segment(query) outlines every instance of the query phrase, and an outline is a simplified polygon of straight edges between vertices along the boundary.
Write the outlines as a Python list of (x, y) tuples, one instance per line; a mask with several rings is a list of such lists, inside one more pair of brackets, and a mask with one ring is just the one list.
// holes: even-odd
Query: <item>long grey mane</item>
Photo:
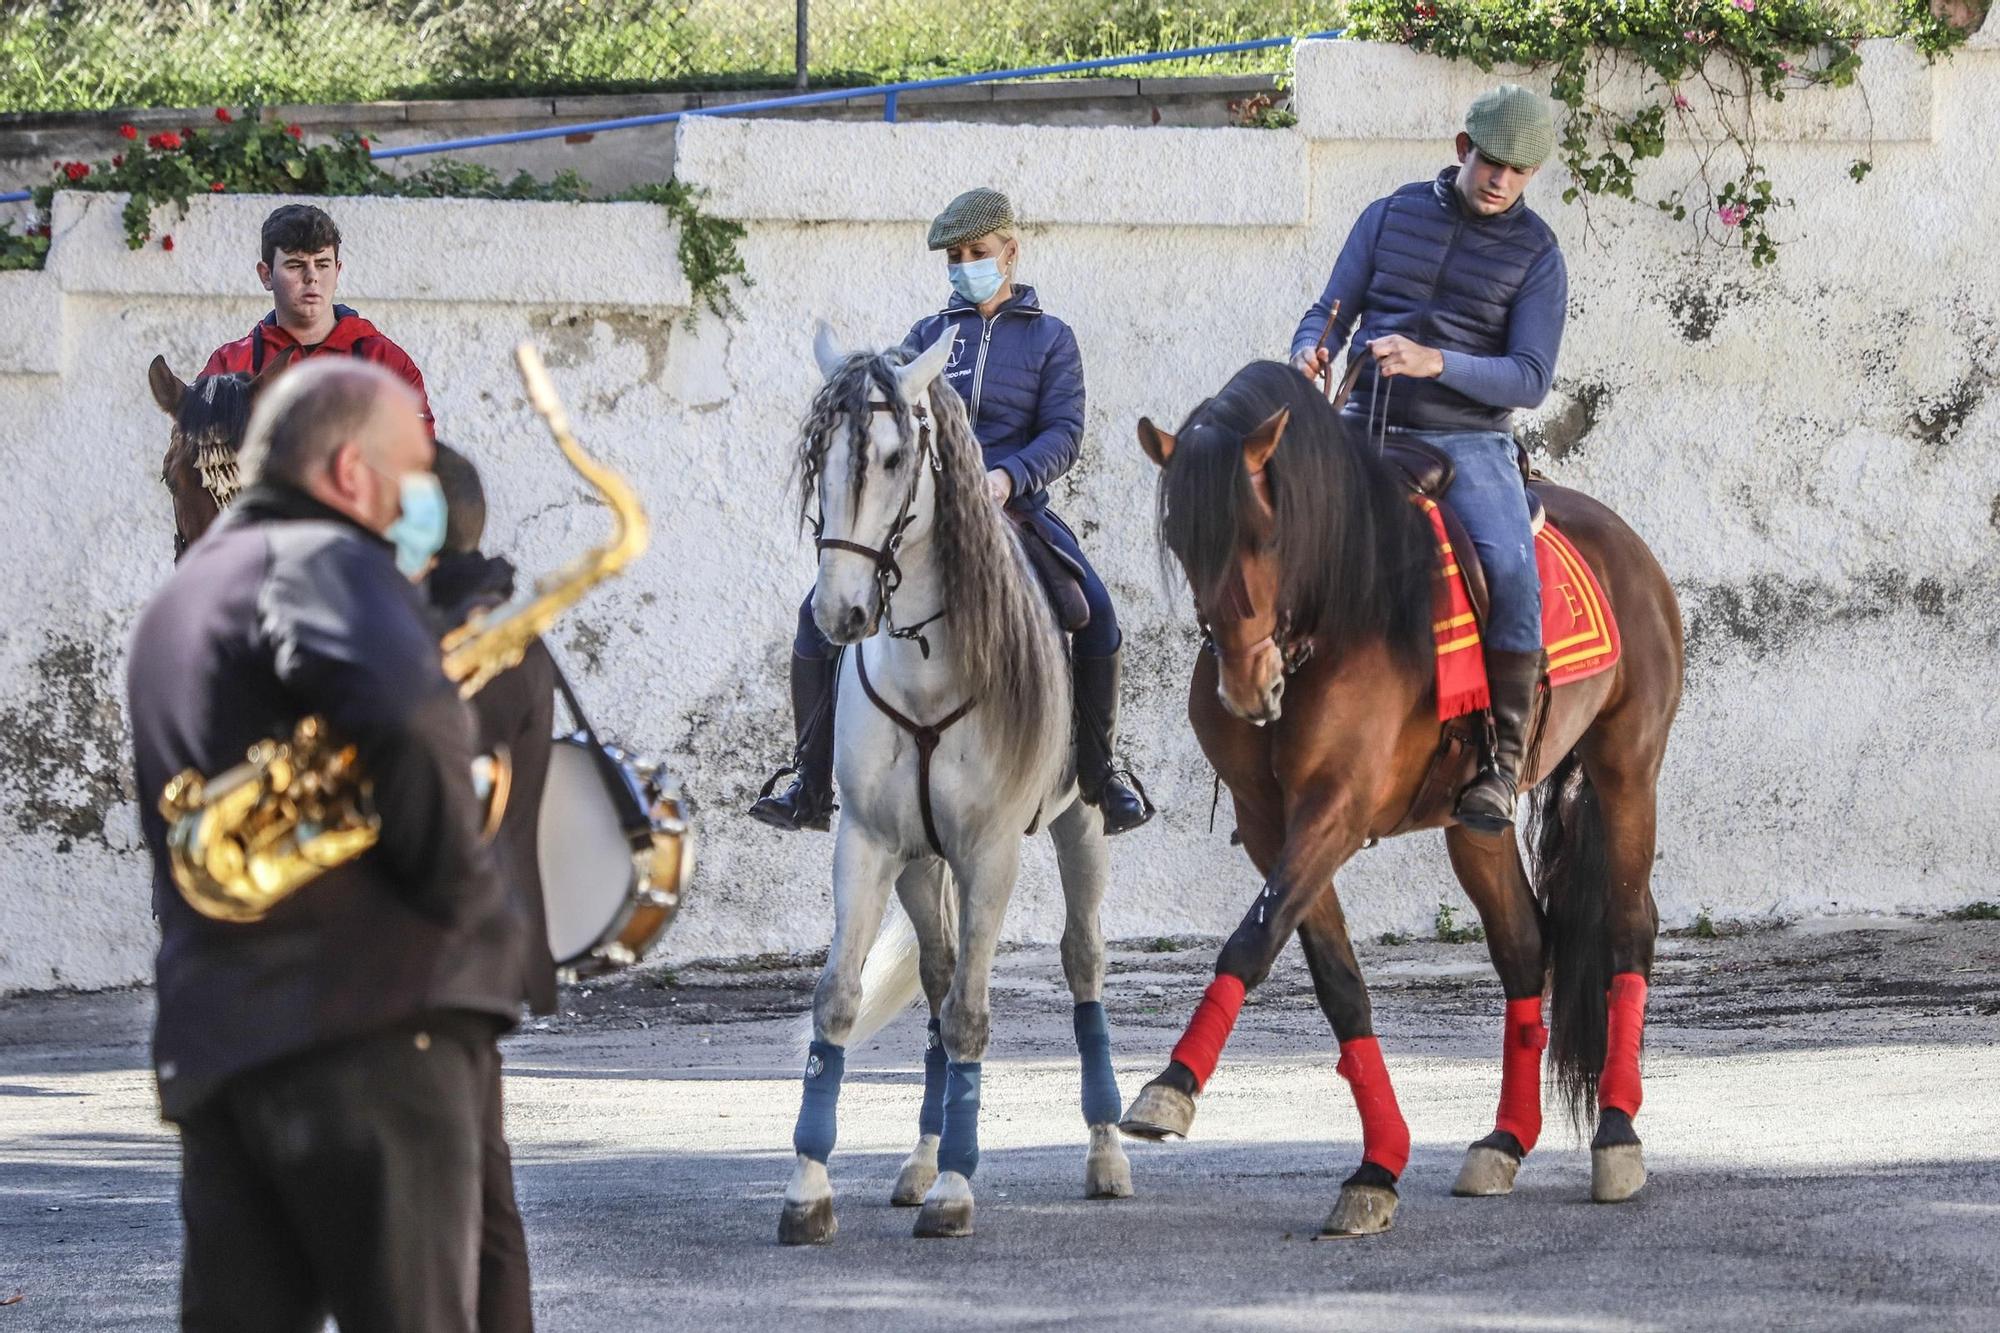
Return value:
[[(983, 460), (960, 396), (939, 377), (930, 386), (929, 403), (935, 448), (940, 462), (932, 540), (946, 619), (948, 654), (964, 698), (974, 698), (994, 749), (989, 756), (992, 782), (1009, 799), (1050, 783), (1067, 759), (1071, 734), (1071, 697), (1064, 642), (1011, 524), (989, 497)], [(902, 402), (895, 371), (902, 358), (893, 353), (852, 356), (815, 397), (803, 427), (798, 460), (802, 513), (810, 513), (834, 431), (847, 428), (854, 468), (850, 484), (858, 494), (871, 459), (867, 459), (870, 389), (879, 388), (890, 401)], [(915, 443), (916, 425), (906, 403), (896, 415), (896, 427), (906, 446)], [(928, 614), (930, 608), (906, 608), (906, 614)]]

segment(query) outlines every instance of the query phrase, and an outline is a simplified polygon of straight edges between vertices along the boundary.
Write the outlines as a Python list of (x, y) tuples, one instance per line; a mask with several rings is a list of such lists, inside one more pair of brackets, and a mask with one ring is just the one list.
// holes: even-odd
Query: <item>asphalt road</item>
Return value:
[[(1500, 998), (1481, 946), (1423, 943), (1365, 948), (1385, 1048), (1416, 1142), (1394, 1231), (1368, 1240), (1312, 1240), (1358, 1150), (1357, 1123), (1296, 952), (1252, 1000), (1186, 1144), (1130, 1146), (1138, 1197), (1111, 1203), (1081, 1199), (1083, 1140), (1066, 1002), (1052, 950), (1002, 956), (985, 1086), (977, 1236), (919, 1243), (886, 1194), (915, 1130), (922, 1030), (913, 1013), (850, 1057), (834, 1176), (842, 1231), (830, 1247), (799, 1252), (774, 1244), (797, 1092), (797, 1022), (813, 972), (787, 959), (643, 974), (567, 996), (563, 1015), (508, 1041), (510, 1117), (544, 1330), (1098, 1328), (1367, 1329), (2000, 1328), (2000, 922), (1841, 922), (1714, 940), (1667, 940), (1655, 983), (1641, 1118), (1653, 1180), (1629, 1205), (1590, 1205), (1587, 1155), (1555, 1118), (1509, 1200), (1454, 1200), (1447, 1194), (1464, 1145), (1492, 1124)], [(171, 1328), (176, 1286), (175, 1140), (156, 1120), (145, 1056), (148, 994), (0, 999), (0, 1302), (0, 1331)], [(1161, 941), (1117, 951), (1108, 995), (1120, 1081), (1127, 1096), (1156, 1069), (1199, 991), (1214, 945)]]

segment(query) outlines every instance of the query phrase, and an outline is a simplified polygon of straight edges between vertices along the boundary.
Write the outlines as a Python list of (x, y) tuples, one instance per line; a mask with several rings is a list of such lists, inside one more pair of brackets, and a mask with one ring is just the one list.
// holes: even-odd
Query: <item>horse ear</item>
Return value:
[(1243, 442), (1243, 455), (1247, 471), (1254, 476), (1264, 470), (1281, 439), (1289, 419), (1289, 408), (1281, 408), (1251, 432)]
[(249, 397), (252, 402), (260, 395), (295, 358), (297, 347), (286, 347), (270, 359), (263, 368), (251, 380), (249, 386)]
[(831, 380), (846, 360), (846, 356), (835, 345), (831, 328), (824, 320), (816, 320), (813, 344), (815, 358), (824, 379)]
[(1172, 456), (1177, 444), (1176, 438), (1173, 434), (1160, 429), (1147, 417), (1141, 417), (1137, 429), (1139, 442), (1143, 451), (1158, 466), (1164, 468)]
[(957, 333), (953, 327), (947, 327), (929, 347), (897, 370), (898, 381), (906, 402), (915, 402), (944, 369), (949, 359)]
[(156, 356), (148, 367), (148, 381), (153, 396), (160, 409), (171, 417), (176, 417), (188, 386), (172, 373), (163, 356)]

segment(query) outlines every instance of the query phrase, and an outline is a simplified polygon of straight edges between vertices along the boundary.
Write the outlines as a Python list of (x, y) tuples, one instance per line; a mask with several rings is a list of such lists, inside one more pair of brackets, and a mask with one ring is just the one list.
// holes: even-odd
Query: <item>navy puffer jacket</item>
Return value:
[(1078, 459), (1084, 424), (1085, 394), (1080, 353), (1072, 330), (1059, 319), (1042, 311), (1033, 287), (1017, 286), (1012, 297), (987, 321), (974, 305), (956, 294), (945, 308), (916, 322), (902, 345), (910, 355), (922, 351), (950, 329), (955, 339), (944, 376), (964, 400), (987, 467), (1005, 469), (1014, 484), (1010, 508), (1033, 512), (1048, 506), (1047, 486), (1068, 471)]

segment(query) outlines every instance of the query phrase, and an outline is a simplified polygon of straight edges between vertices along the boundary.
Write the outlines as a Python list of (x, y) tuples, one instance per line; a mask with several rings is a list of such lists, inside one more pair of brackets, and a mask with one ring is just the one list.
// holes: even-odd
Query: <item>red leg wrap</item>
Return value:
[(1495, 1128), (1513, 1135), (1526, 1153), (1535, 1146), (1542, 1124), (1541, 1087), (1541, 1055), (1549, 1038), (1543, 1022), (1540, 996), (1511, 1000), (1507, 1002), (1503, 1033), (1503, 1072), (1499, 1106)]
[(1399, 1177), (1407, 1163), (1412, 1139), (1397, 1103), (1377, 1038), (1371, 1036), (1342, 1042), (1337, 1072), (1350, 1083), (1363, 1131), (1363, 1158)]
[(1640, 1052), (1648, 985), (1644, 975), (1627, 972), (1614, 975), (1609, 992), (1606, 1059), (1599, 1083), (1600, 1107), (1617, 1109), (1635, 1117), (1641, 1104)]
[(1239, 977), (1219, 973), (1212, 980), (1180, 1040), (1172, 1051), (1172, 1059), (1184, 1065), (1194, 1074), (1198, 1089), (1205, 1086), (1219, 1061), (1219, 1057), (1236, 1021), (1245, 997), (1245, 985)]

